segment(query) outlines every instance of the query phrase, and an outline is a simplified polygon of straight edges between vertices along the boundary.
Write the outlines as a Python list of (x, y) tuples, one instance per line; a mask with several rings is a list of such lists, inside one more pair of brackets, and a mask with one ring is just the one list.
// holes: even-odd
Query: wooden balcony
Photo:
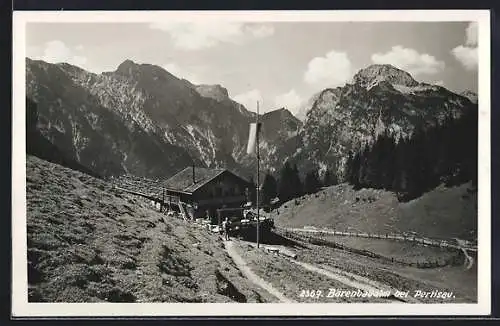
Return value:
[(232, 204), (241, 202), (242, 203), (246, 201), (246, 197), (243, 195), (239, 195), (241, 196), (232, 196), (224, 197), (212, 198), (200, 200), (197, 201), (198, 206), (215, 205), (217, 205)]
[(166, 195), (165, 193), (164, 197), (162, 194), (161, 196), (164, 201), (164, 203), (176, 203), (180, 201), (180, 197), (178, 196), (170, 195)]

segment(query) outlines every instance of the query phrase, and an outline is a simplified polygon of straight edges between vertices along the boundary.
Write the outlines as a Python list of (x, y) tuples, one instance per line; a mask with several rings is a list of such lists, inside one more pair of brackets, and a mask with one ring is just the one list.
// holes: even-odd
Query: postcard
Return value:
[(43, 11), (14, 11), (13, 95), (12, 282), (12, 317), (255, 316), (346, 316), (487, 315), (491, 310), (490, 211), (490, 14), (488, 10), (344, 11)]

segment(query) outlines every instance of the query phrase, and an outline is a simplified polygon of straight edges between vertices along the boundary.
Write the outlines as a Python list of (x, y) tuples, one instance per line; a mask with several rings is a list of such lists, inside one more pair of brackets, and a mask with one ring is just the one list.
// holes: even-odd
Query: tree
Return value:
[(278, 194), (281, 202), (285, 202), (293, 198), (293, 194), (292, 193), (293, 189), (292, 178), (293, 171), (288, 161), (286, 161), (283, 166), (280, 172), (280, 175), (278, 185)]
[(256, 196), (256, 184), (255, 184), (253, 176), (251, 175), (249, 178), (249, 182), (250, 184), (248, 188), (245, 191), (246, 197), (248, 202), (249, 201), (255, 204)]
[(304, 192), (308, 194), (316, 193), (321, 186), (321, 184), (319, 178), (319, 176), (317, 170), (312, 170), (307, 173), (305, 178), (304, 187)]
[(300, 196), (303, 195), (303, 187), (299, 172), (296, 164), (294, 164), (294, 166), (292, 170), (291, 178), (292, 190), (292, 198), (295, 198)]
[(356, 154), (351, 151), (350, 150), (346, 161), (346, 169), (345, 180), (349, 183), (354, 185), (356, 184), (355, 180), (357, 180), (357, 176), (356, 176), (359, 169), (359, 163), (357, 166), (355, 160), (355, 155)]
[(333, 184), (333, 175), (330, 170), (331, 169), (327, 169), (323, 177), (323, 186), (327, 187)]
[(382, 188), (397, 192), (399, 199), (404, 201), (413, 199), (443, 183), (448, 186), (456, 185), (471, 181), (475, 184), (477, 176), (477, 153), (478, 139), (477, 110), (472, 110), (465, 111), (461, 117), (457, 118), (450, 114), (445, 117), (444, 121), (417, 125), (410, 137), (401, 139), (397, 142), (387, 131), (381, 134), (371, 146), (366, 146), (354, 153), (350, 153), (347, 160), (346, 173), (346, 180), (357, 188), (363, 187)]
[(271, 200), (277, 196), (277, 182), (275, 178), (270, 174), (266, 173), (263, 183), (262, 187), (261, 196), (261, 201), (263, 206), (267, 206), (270, 205)]
[[(321, 181), (322, 186), (326, 187), (339, 184), (338, 183), (338, 179), (336, 174), (333, 169), (327, 168), (325, 172)], [(349, 163), (347, 164), (346, 179), (349, 180), (350, 178)], [(352, 161), (352, 159), (349, 155), (348, 160), (348, 162)]]
[(372, 168), (369, 161), (370, 157), (370, 153), (368, 145), (362, 149), (363, 150), (358, 153), (358, 157), (355, 157), (355, 161), (359, 162), (359, 166), (357, 184), (358, 188), (367, 187), (369, 183), (369, 178), (372, 174)]

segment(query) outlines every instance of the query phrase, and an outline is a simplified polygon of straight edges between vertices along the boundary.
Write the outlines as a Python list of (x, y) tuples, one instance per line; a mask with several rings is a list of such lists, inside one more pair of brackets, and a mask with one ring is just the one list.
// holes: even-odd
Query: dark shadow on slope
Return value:
[(94, 171), (82, 165), (75, 160), (70, 158), (57, 147), (44, 137), (37, 128), (38, 114), (36, 103), (26, 97), (26, 154), (36, 156), (41, 159), (70, 168), (70, 169), (79, 171), (97, 178), (103, 178)]
[(219, 294), (229, 297), (232, 300), (241, 303), (246, 303), (247, 301), (246, 297), (240, 292), (238, 290), (228, 279), (221, 274), (219, 270), (217, 270), (215, 274), (217, 279), (217, 290)]

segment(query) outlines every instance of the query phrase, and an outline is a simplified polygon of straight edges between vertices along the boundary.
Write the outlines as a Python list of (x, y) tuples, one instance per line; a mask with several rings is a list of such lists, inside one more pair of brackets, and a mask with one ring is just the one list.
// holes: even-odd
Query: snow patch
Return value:
[(403, 85), (396, 84), (392, 84), (393, 87), (401, 93), (406, 94), (414, 94), (418, 92), (428, 91), (430, 90), (435, 91), (439, 90), (439, 88), (435, 86), (431, 85), (420, 84), (416, 86), (410, 87)]
[(380, 83), (380, 82), (385, 81), (385, 77), (381, 76), (377, 76), (371, 80), (369, 84), (366, 85), (366, 89), (369, 90), (371, 89)]
[(413, 94), (415, 90), (415, 88), (413, 87), (408, 87), (408, 86), (393, 84), (395, 85), (392, 85), (395, 89), (401, 93), (406, 94)]

